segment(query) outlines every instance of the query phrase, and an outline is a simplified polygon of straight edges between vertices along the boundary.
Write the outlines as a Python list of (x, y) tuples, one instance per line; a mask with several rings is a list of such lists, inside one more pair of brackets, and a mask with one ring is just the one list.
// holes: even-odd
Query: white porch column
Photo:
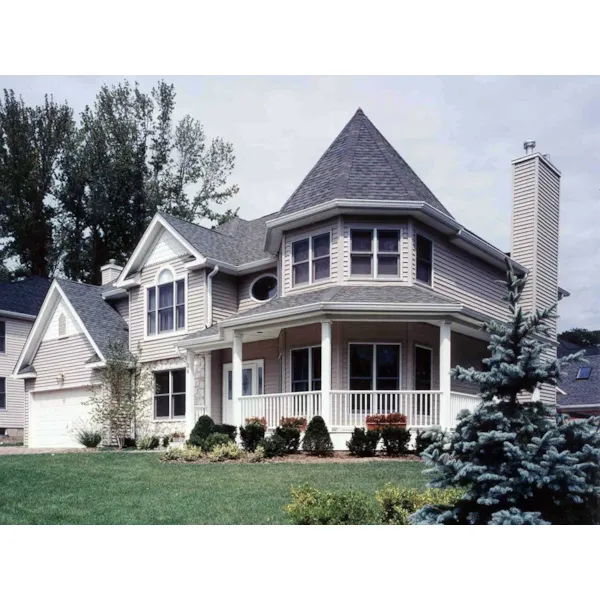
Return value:
[(204, 356), (205, 377), (204, 380), (204, 396), (205, 414), (212, 417), (212, 356), (211, 352), (206, 352)]
[(331, 354), (332, 325), (330, 321), (323, 321), (321, 325), (321, 388), (322, 416), (329, 430), (331, 426)]
[(242, 396), (243, 385), (242, 384), (242, 365), (243, 361), (242, 354), (243, 338), (241, 333), (234, 333), (232, 352), (232, 401), (233, 417), (231, 425), (241, 426), (241, 409), (240, 400)]
[(186, 419), (186, 438), (188, 438), (195, 424), (195, 367), (194, 363), (195, 353), (188, 350), (186, 354), (187, 361), (186, 374), (186, 392), (185, 401), (186, 405), (185, 409)]
[(455, 415), (451, 415), (450, 406), (451, 382), (451, 377), (450, 373), (451, 367), (451, 322), (442, 322), (440, 327), (439, 369), (440, 368), (439, 378), (440, 382), (440, 390), (442, 393), (440, 405), (440, 426), (444, 429), (452, 427)]

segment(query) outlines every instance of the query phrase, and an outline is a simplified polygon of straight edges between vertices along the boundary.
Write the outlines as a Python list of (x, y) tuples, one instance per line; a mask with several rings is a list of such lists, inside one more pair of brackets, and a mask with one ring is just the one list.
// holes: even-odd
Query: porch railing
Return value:
[(481, 401), (480, 397), (476, 395), (455, 392), (451, 392), (450, 397), (449, 413), (451, 418), (451, 426), (455, 428), (457, 421), (457, 414), (461, 411), (466, 409), (472, 412)]
[(194, 424), (198, 420), (200, 416), (202, 416), (206, 414), (206, 406), (202, 405), (195, 405), (194, 408)]
[(316, 415), (321, 415), (321, 392), (313, 391), (309, 392), (269, 394), (264, 395), (244, 396), (240, 399), (241, 411), (241, 424), (245, 423), (245, 419), (252, 417), (266, 417), (268, 427), (273, 428), (278, 426), (282, 417), (305, 417), (309, 421)]
[(407, 427), (429, 427), (440, 424), (440, 408), (442, 393), (438, 391), (368, 391), (364, 392), (352, 391), (331, 391), (331, 426), (341, 428), (364, 427), (367, 415), (401, 413), (407, 415)]

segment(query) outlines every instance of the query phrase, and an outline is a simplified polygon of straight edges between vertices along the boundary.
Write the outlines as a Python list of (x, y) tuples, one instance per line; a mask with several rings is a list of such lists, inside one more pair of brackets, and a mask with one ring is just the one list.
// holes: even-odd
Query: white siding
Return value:
[(119, 298), (118, 300), (110, 302), (111, 306), (116, 310), (127, 323), (129, 322), (129, 296), (123, 298)]
[(166, 262), (175, 258), (184, 256), (188, 253), (183, 246), (167, 231), (163, 231), (159, 237), (145, 262), (145, 266), (149, 266)]
[(273, 268), (260, 273), (254, 273), (247, 275), (238, 278), (237, 284), (238, 306), (239, 311), (245, 311), (260, 305), (261, 304), (252, 299), (250, 295), (250, 289), (253, 282), (261, 276), (267, 274), (272, 274), (277, 276), (277, 269)]
[(69, 312), (62, 300), (60, 300), (51, 317), (43, 336), (43, 340), (48, 340), (59, 339), (59, 322), (62, 316), (64, 316), (66, 327), (66, 336), (76, 335), (82, 333), (80, 326), (69, 316)]
[(235, 277), (224, 273), (217, 273), (212, 280), (213, 322), (217, 322), (227, 318), (233, 315), (237, 312), (238, 303), (237, 292), (237, 282)]
[(9, 318), (0, 318), (5, 323), (6, 333), (6, 344), (5, 353), (0, 354), (0, 376), (6, 379), (6, 410), (0, 410), (0, 428), (15, 428), (20, 429), (24, 427), (25, 417), (25, 399), (24, 382), (20, 379), (13, 379), (12, 374), (16, 363), (25, 343), (33, 322)]

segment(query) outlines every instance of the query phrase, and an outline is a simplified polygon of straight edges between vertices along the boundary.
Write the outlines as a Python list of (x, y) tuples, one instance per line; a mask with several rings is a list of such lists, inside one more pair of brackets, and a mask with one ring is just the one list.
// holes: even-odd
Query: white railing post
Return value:
[(243, 388), (242, 379), (242, 366), (243, 360), (242, 355), (243, 341), (242, 334), (236, 332), (233, 337), (232, 358), (232, 409), (233, 413), (232, 418), (232, 424), (237, 426), (241, 425), (241, 401)]
[(451, 395), (451, 377), (450, 373), (451, 367), (451, 322), (442, 322), (440, 326), (439, 366), (440, 370), (439, 374), (441, 395), (440, 400), (440, 410), (439, 423), (442, 429), (447, 429), (453, 426), (454, 415), (450, 415)]
[(195, 353), (192, 351), (187, 351), (186, 356), (187, 361), (186, 372), (186, 382), (185, 411), (186, 417), (185, 421), (186, 425), (186, 438), (188, 438), (195, 424), (195, 367), (194, 363)]
[(321, 324), (321, 373), (321, 408), (322, 416), (328, 428), (331, 429), (331, 339), (332, 325), (330, 321), (323, 321)]

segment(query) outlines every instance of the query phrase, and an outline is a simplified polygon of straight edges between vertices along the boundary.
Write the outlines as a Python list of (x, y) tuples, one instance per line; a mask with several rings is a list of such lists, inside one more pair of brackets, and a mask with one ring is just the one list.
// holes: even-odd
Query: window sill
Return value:
[(186, 418), (185, 416), (181, 416), (183, 417), (168, 418), (170, 417), (158, 418), (154, 418), (152, 422), (155, 423), (170, 423), (181, 422), (185, 422)]
[(158, 340), (166, 339), (174, 337), (182, 336), (187, 334), (187, 328), (185, 329), (178, 330), (174, 332), (169, 332), (151, 335), (146, 335), (143, 337), (143, 341), (147, 341)]
[(328, 279), (324, 279), (312, 282), (313, 283), (307, 283), (296, 285), (294, 285), (288, 289), (289, 292), (297, 292), (306, 290), (334, 283), (334, 281), (331, 277)]

